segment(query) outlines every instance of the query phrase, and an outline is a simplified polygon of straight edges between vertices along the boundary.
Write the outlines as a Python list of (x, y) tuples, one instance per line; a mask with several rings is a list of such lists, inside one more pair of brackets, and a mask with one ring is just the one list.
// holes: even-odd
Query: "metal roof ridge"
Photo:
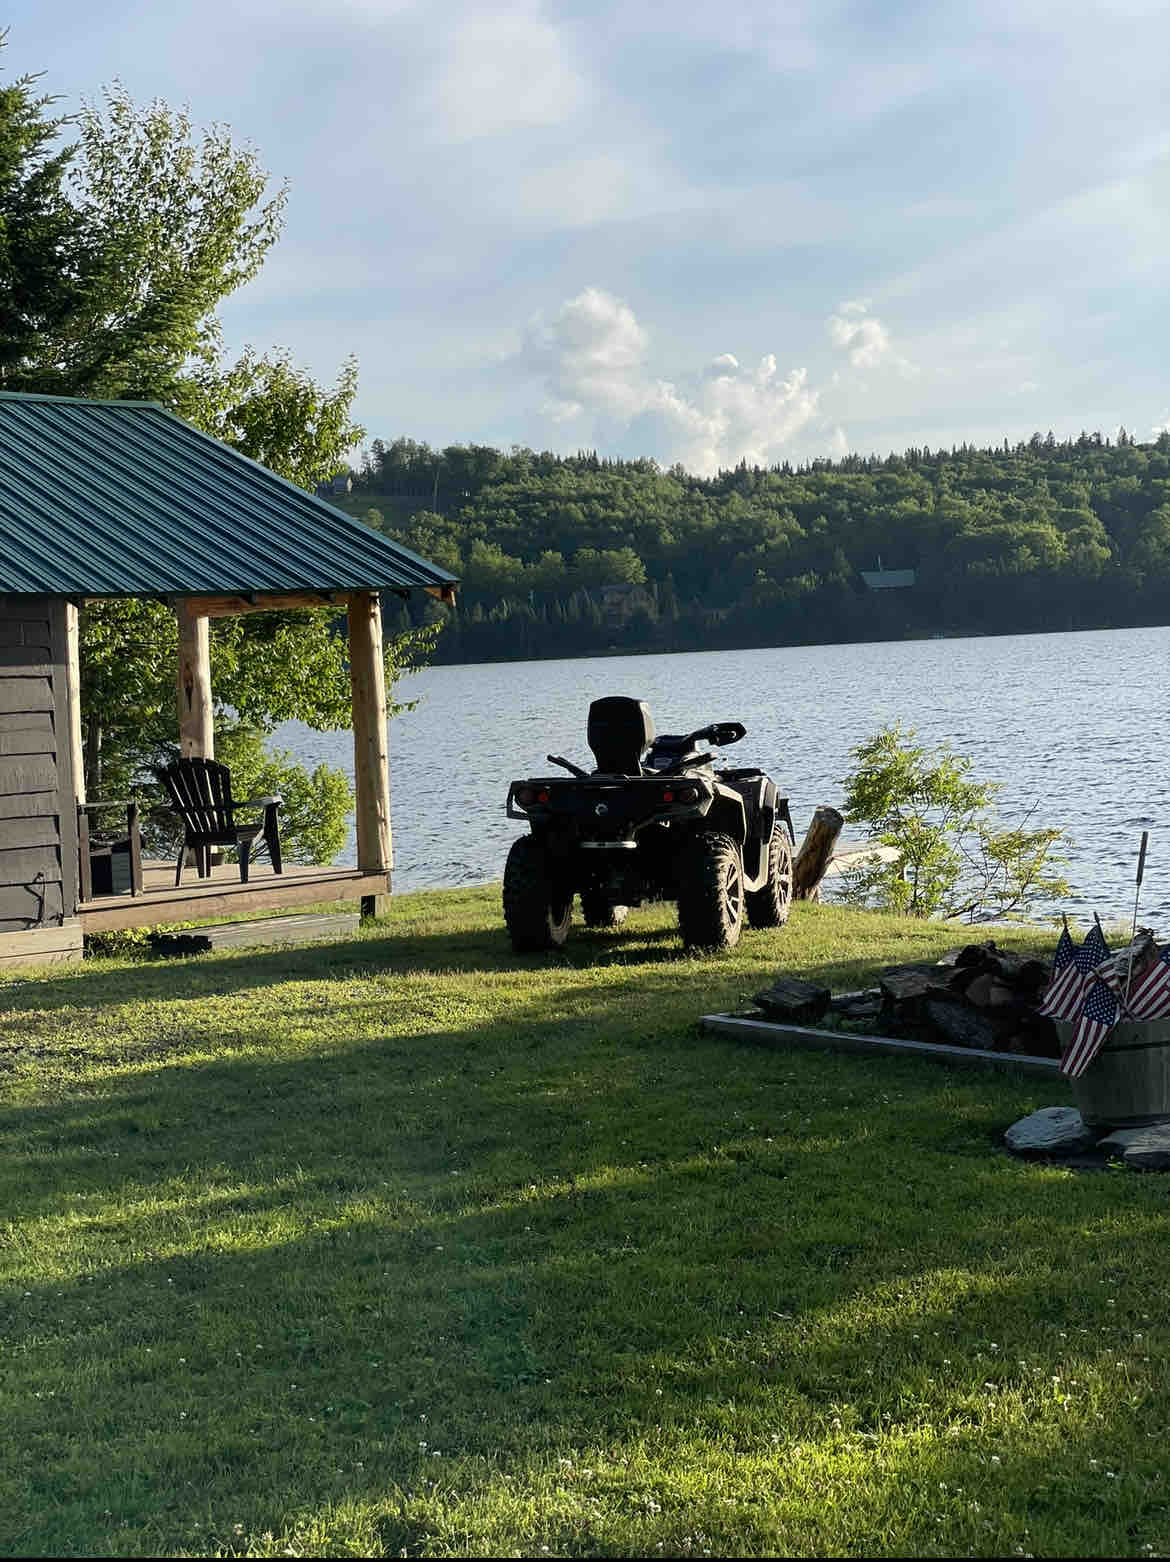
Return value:
[(167, 410), (162, 403), (154, 399), (78, 397), (47, 393), (6, 390), (0, 387), (0, 399), (65, 403), (72, 405), (120, 406), (133, 407), (153, 407), (163, 411)]

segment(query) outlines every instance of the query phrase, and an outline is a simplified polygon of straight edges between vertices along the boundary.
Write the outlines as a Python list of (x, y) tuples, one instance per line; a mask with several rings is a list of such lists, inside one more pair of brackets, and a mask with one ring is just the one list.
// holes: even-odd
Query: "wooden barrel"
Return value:
[[(1153, 1021), (1120, 1023), (1113, 1028), (1098, 1054), (1079, 1078), (1071, 1081), (1081, 1115), (1087, 1126), (1107, 1128), (1136, 1127), (1170, 1120), (1170, 1018)], [(1062, 1021), (1056, 1025), (1063, 1048), (1071, 1038), (1073, 1026)]]

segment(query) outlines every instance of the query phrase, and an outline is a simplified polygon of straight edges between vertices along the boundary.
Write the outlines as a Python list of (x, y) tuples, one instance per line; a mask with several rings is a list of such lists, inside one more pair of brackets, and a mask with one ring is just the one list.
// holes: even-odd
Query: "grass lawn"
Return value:
[[(781, 968), (843, 986), (962, 941), (952, 930), (803, 905), (784, 932), (748, 932), (732, 958), (683, 958), (667, 908), (636, 913), (618, 933), (580, 933), (559, 956), (513, 957), (500, 926), (497, 889), (400, 897), (390, 920), (344, 943), (154, 963), (109, 960), (1, 987), (3, 1116), (0, 1552), (57, 1555), (1150, 1555), (1170, 1548), (1165, 1472), (1170, 1434), (1168, 1179), (1118, 1171), (1084, 1174), (1011, 1160), (997, 1151), (1004, 1127), (1031, 1108), (1064, 1100), (1063, 1086), (915, 1062), (768, 1050), (698, 1033), (698, 1015), (740, 1003)], [(1054, 938), (1033, 931), (1001, 940), (1050, 950)]]

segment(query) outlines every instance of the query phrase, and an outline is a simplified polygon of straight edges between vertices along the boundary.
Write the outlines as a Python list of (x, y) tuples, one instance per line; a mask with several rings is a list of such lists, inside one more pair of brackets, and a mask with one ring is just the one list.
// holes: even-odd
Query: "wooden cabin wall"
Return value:
[(81, 938), (75, 915), (78, 896), (77, 821), (70, 752), (65, 661), (65, 600), (57, 597), (0, 596), (0, 965), (29, 964), (80, 956)]

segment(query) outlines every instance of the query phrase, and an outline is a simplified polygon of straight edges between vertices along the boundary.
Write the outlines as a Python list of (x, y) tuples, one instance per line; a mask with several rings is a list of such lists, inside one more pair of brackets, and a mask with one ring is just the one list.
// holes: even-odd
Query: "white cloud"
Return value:
[(443, 46), (428, 97), (438, 140), (465, 143), (503, 131), (559, 125), (571, 118), (591, 98), (587, 84), (562, 35), (543, 14), (539, 0), (516, 0), (489, 8), (473, 9), (454, 27), (443, 29)]
[(840, 306), (840, 312), (830, 317), (827, 327), (830, 338), (834, 345), (848, 352), (849, 360), (854, 367), (864, 369), (876, 369), (891, 353), (890, 333), (877, 317), (863, 317), (863, 311), (867, 306), (856, 301), (850, 301)]
[(639, 438), (668, 462), (679, 461), (691, 470), (708, 474), (744, 460), (762, 465), (777, 460), (793, 437), (811, 423), (818, 411), (818, 392), (809, 385), (805, 369), (797, 368), (781, 377), (774, 354), (763, 355), (755, 369), (745, 369), (734, 355), (725, 352), (713, 359), (688, 391), (654, 375), (648, 367), (649, 337), (628, 305), (602, 289), (592, 286), (563, 304), (552, 317), (539, 317), (530, 324), (519, 357), (520, 364), (543, 379), (550, 396), (544, 410), (561, 423), (586, 416), (612, 436), (636, 425)]

